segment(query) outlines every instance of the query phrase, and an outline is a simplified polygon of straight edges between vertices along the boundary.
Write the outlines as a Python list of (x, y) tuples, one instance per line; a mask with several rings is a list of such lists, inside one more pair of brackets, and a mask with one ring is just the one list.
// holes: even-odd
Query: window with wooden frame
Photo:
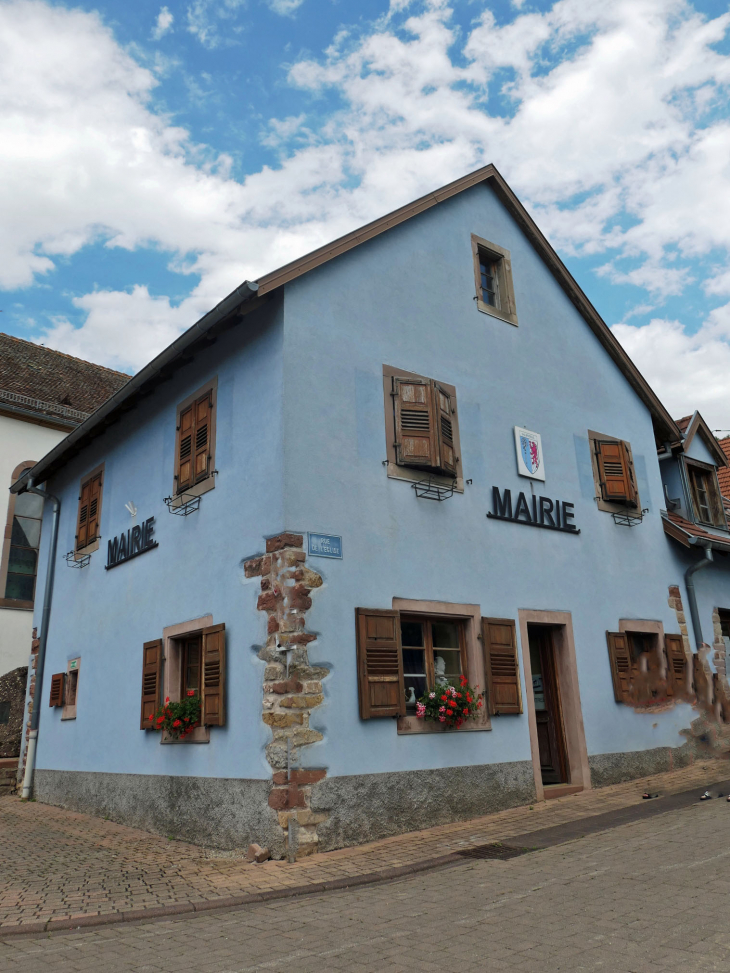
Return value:
[(173, 497), (179, 497), (182, 503), (182, 495), (197, 496), (215, 487), (215, 443), (217, 379), (212, 379), (177, 406)]
[(657, 622), (655, 631), (625, 630), (606, 633), (615, 701), (626, 705), (641, 706), (673, 697), (686, 698), (690, 690), (688, 664), (682, 635), (666, 634)]
[(461, 464), (456, 391), (454, 387), (437, 380), (383, 365), (384, 397), (386, 425), (386, 440), (388, 476), (416, 481), (424, 478), (424, 473), (441, 478), (458, 492), (463, 492), (463, 481)]
[[(361, 719), (396, 716), (398, 733), (441, 731), (438, 726), (416, 718), (416, 700), (441, 683), (459, 687), (462, 674), (485, 697), (484, 659), (480, 645), (481, 620), (478, 606), (393, 599), (393, 609), (356, 609), (356, 638), (358, 681)], [(476, 721), (469, 721), (463, 729), (491, 729), (485, 706)]]
[(80, 657), (68, 661), (66, 672), (63, 699), (63, 708), (61, 718), (63, 720), (69, 720), (76, 719), (77, 711), (78, 684), (80, 668)]
[(471, 240), (476, 288), (475, 300), (479, 310), (516, 326), (518, 325), (513, 283), (510, 251), (472, 233)]
[(624, 512), (630, 510), (640, 511), (641, 507), (633, 458), (629, 442), (588, 430), (588, 435), (596, 495), (596, 499), (599, 509), (609, 512)]
[[(17, 495), (9, 494), (7, 518), (0, 565), (0, 607), (24, 609), (33, 609), (43, 509), (43, 498), (28, 492)], [(25, 471), (33, 466), (34, 462), (28, 461), (15, 468), (10, 482), (15, 482)]]
[(695, 522), (705, 525), (727, 529), (727, 524), (715, 467), (685, 458), (685, 465), (687, 473), (693, 513)]
[(74, 549), (77, 556), (90, 553), (97, 550), (99, 546), (104, 474), (104, 463), (81, 479)]
[[(171, 702), (178, 702), (191, 692), (201, 697), (200, 733), (185, 739), (188, 743), (207, 742), (206, 727), (225, 725), (226, 665), (225, 624), (221, 623), (200, 628), (180, 631), (171, 636), (145, 643), (143, 647), (143, 661), (140, 728), (146, 730), (153, 729), (151, 720), (164, 698), (169, 698)], [(171, 629), (186, 628), (182, 625)]]

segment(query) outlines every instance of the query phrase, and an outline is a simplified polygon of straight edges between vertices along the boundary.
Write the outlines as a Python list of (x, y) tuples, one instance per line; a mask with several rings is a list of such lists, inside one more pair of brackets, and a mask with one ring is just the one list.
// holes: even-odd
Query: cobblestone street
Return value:
[(109, 973), (151, 973), (163, 970), (233, 973), (264, 970), (331, 971), (443, 971), (594, 971), (637, 973), (727, 971), (730, 965), (729, 893), (730, 889), (730, 804), (716, 799), (506, 861), (469, 861), (366, 888), (304, 896), (213, 914), (107, 926), (98, 930), (37, 936), (13, 936), (0, 945), (0, 969), (5, 973), (35, 973), (42, 970), (66, 973), (92, 969)]

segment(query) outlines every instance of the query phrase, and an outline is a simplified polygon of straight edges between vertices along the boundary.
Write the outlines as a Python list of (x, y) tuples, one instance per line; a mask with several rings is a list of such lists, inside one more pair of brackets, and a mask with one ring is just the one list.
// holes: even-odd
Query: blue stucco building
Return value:
[[(231, 847), (258, 841), (277, 857), (301, 855), (668, 769), (693, 759), (693, 721), (725, 718), (724, 608), (730, 610), (729, 536), (715, 470), (728, 462), (698, 415), (681, 428), (666, 411), (495, 168), (489, 166), (232, 293), (39, 462), (14, 489), (37, 485), (60, 500), (54, 586), (46, 639), (35, 776), (36, 798), (202, 842)], [(459, 727), (421, 718), (417, 701), (465, 683), (478, 695)], [(182, 739), (155, 730), (160, 705), (201, 699), (201, 719)], [(693, 628), (684, 574), (702, 560), (709, 567), (691, 575), (704, 639)], [(41, 591), (53, 533), (48, 502), (38, 571)]]

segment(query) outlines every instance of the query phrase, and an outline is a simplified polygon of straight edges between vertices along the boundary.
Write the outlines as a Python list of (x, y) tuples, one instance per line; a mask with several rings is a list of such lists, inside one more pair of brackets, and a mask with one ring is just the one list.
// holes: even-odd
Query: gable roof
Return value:
[(673, 511), (662, 512), (662, 522), (665, 533), (689, 548), (696, 545), (702, 546), (710, 546), (714, 549), (730, 552), (730, 539), (726, 533), (712, 533), (700, 525), (692, 523)]
[(135, 404), (139, 397), (149, 394), (158, 383), (191, 359), (197, 350), (218, 333), (238, 322), (241, 315), (258, 308), (269, 295), (287, 283), (344, 253), (456, 195), (479, 184), (489, 185), (528, 238), (557, 281), (651, 413), (658, 442), (675, 442), (682, 438), (680, 431), (672, 418), (498, 171), (493, 165), (487, 165), (376, 220), (252, 282), (245, 281), (144, 368), (106, 403), (14, 485), (13, 491), (22, 490), (29, 476), (40, 483), (62, 466), (90, 441)]
[(696, 434), (698, 433), (713, 456), (718, 469), (722, 469), (730, 465), (730, 460), (707, 424), (698, 411), (695, 411), (693, 415), (677, 420), (677, 424), (684, 436), (682, 447), (683, 451), (687, 452)]
[(74, 427), (84, 420), (130, 379), (129, 375), (106, 368), (4, 333), (0, 333), (0, 408), (20, 418), (42, 417), (62, 426)]

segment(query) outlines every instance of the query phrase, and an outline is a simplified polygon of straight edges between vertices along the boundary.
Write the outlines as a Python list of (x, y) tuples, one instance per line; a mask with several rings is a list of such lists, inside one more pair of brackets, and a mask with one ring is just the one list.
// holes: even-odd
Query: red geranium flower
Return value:
[(176, 728), (182, 725), (180, 720), (178, 719), (176, 719), (173, 723), (172, 725), (175, 729)]
[(191, 697), (195, 695), (195, 690), (188, 690), (187, 692), (187, 696), (190, 697)]

